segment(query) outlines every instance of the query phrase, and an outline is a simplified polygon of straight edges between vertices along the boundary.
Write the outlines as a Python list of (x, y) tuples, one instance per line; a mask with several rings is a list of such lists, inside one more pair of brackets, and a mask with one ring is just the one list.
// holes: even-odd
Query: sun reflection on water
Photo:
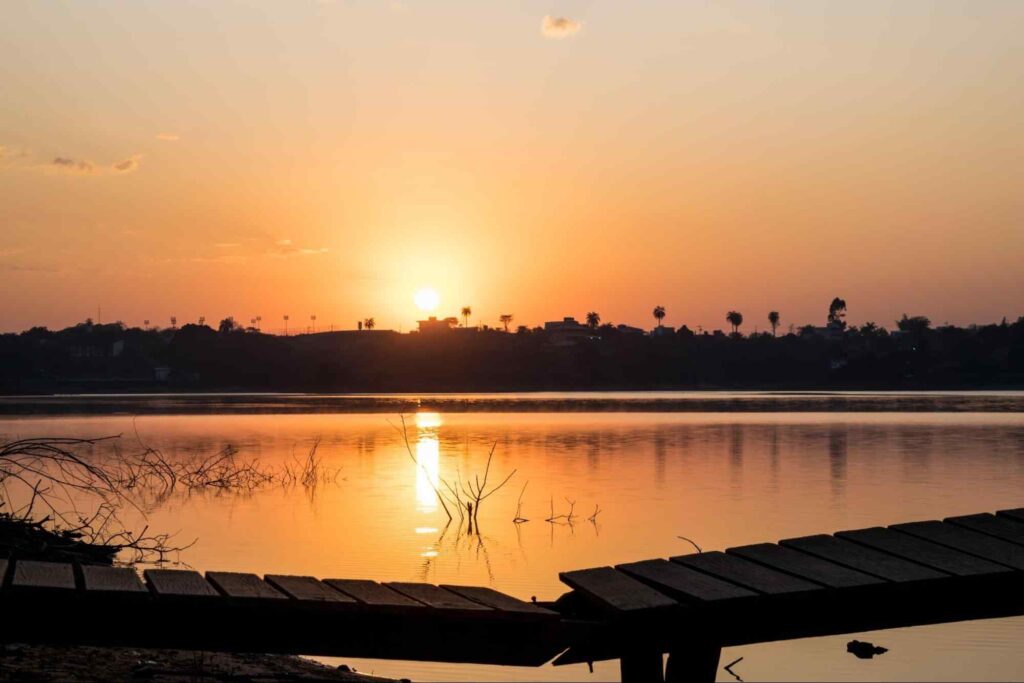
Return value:
[(417, 429), (416, 440), (416, 456), (418, 464), (416, 468), (416, 499), (418, 510), (425, 513), (436, 511), (438, 503), (435, 491), (439, 483), (440, 451), (438, 435), (438, 429), (442, 423), (440, 415), (436, 413), (417, 413), (415, 420)]

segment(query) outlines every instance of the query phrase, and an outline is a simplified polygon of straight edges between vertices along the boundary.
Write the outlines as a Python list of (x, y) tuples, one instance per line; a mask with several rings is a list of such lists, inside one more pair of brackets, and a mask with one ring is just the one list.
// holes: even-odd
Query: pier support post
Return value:
[(663, 683), (664, 679), (663, 672), (664, 666), (662, 653), (656, 650), (637, 650), (623, 653), (620, 659), (621, 683)]
[(666, 667), (664, 679), (665, 683), (711, 683), (715, 681), (721, 654), (721, 647), (716, 643), (704, 641), (695, 641), (676, 646), (671, 650)]

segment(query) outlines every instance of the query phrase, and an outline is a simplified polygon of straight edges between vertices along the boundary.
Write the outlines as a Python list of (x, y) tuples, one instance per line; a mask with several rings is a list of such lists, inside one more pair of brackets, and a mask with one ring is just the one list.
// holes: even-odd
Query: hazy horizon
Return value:
[(521, 3), (310, 1), (80, 3), (9, 0), (4, 7), (7, 30), (0, 51), (0, 287), (0, 330), (66, 326), (90, 317), (160, 325), (235, 317), (243, 324), (261, 314), (263, 327), (305, 329), (314, 313), (320, 330), (374, 316), (379, 328), (411, 329), (423, 314), (412, 301), (417, 289), (437, 290), (440, 318), (472, 305), (471, 322), (496, 326), (503, 312), (528, 325), (598, 310), (604, 321), (652, 327), (651, 308), (665, 305), (667, 325), (725, 329), (728, 309), (744, 313), (744, 332), (767, 328), (767, 311), (780, 310), (783, 325), (823, 324), (832, 296), (846, 299), (852, 325), (870, 321), (891, 328), (902, 313), (928, 316), (936, 324), (988, 323), (1023, 315), (1024, 178), (1022, 2), (975, 2), (607, 3), (579, 0)]

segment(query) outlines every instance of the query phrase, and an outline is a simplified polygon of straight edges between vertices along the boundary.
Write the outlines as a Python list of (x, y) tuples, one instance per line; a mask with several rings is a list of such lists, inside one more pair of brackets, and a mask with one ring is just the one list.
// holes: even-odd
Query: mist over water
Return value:
[[(121, 433), (123, 449), (136, 447), (136, 436), (171, 458), (215, 452), (230, 444), (243, 456), (277, 467), (305, 454), (318, 436), (324, 467), (337, 469), (337, 478), (314, 487), (272, 487), (247, 494), (181, 494), (145, 505), (146, 524), (198, 543), (179, 558), (196, 569), (489, 585), (522, 598), (553, 599), (566, 590), (557, 579), (558, 571), (692, 552), (682, 534), (707, 550), (843, 529), (1024, 506), (1024, 412), (1005, 410), (1024, 396), (1007, 391), (987, 397), (979, 394), (872, 395), (870, 412), (794, 411), (782, 406), (791, 398), (758, 394), (749, 399), (780, 406), (772, 412), (588, 412), (532, 409), (524, 413), (421, 410), (408, 419), (408, 436), (422, 467), (411, 461), (391, 413), (292, 412), (218, 414), (221, 399), (186, 398), (194, 405), (206, 405), (208, 414), (8, 416), (0, 421), (3, 438), (53, 435), (98, 436)], [(862, 637), (890, 648), (886, 655), (865, 662), (845, 653), (845, 636), (726, 649), (722, 663), (744, 656), (736, 671), (747, 680), (1004, 680), (1024, 677), (1024, 618), (878, 632)], [(540, 670), (340, 659), (365, 671), (420, 680), (524, 679), (617, 680), (617, 663)], [(480, 473), (495, 442), (492, 476), (516, 475), (481, 508), (479, 536), (448, 524), (432, 490), (437, 481)], [(971, 405), (971, 412), (902, 412), (907, 401)], [(551, 510), (565, 514), (574, 500), (574, 523), (546, 523)], [(408, 402), (459, 401), (461, 397), (403, 397)], [(261, 397), (260, 405), (289, 404), (291, 397)], [(861, 394), (835, 394), (828, 401), (859, 401)], [(526, 523), (513, 524), (519, 494)], [(558, 395), (558, 409), (575, 399)]]

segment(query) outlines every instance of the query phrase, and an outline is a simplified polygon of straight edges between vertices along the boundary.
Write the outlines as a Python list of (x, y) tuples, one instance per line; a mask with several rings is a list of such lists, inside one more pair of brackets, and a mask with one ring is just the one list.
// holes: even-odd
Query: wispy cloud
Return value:
[(180, 136), (176, 134), (162, 132), (155, 135), (156, 139), (159, 140), (169, 142), (175, 142), (181, 140)]
[(290, 239), (280, 239), (275, 242), (274, 247), (267, 252), (268, 255), (280, 258), (287, 258), (299, 256), (308, 256), (327, 253), (329, 250), (324, 247), (319, 248), (298, 246)]
[(53, 166), (60, 170), (75, 173), (89, 174), (95, 172), (95, 165), (88, 161), (75, 159), (67, 157), (55, 157), (52, 162)]
[(133, 156), (113, 164), (112, 168), (115, 173), (127, 173), (134, 172), (139, 166), (142, 156), (140, 155), (133, 155)]
[(8, 146), (10, 145), (0, 145), (0, 169), (12, 169), (19, 168), (25, 165), (22, 160), (26, 159), (30, 155), (29, 151), (23, 148)]
[(582, 26), (581, 22), (562, 16), (554, 17), (547, 15), (542, 19), (541, 30), (542, 35), (548, 38), (557, 39), (565, 38), (573, 35), (581, 30)]
[(40, 263), (27, 262), (21, 259), (15, 258), (20, 256), (29, 252), (29, 248), (21, 246), (0, 246), (0, 272), (54, 272), (57, 270), (54, 266)]
[(87, 175), (122, 174), (134, 172), (139, 166), (142, 156), (137, 154), (109, 165), (100, 165), (88, 160), (59, 156), (54, 158), (48, 166), (50, 169), (72, 174)]

